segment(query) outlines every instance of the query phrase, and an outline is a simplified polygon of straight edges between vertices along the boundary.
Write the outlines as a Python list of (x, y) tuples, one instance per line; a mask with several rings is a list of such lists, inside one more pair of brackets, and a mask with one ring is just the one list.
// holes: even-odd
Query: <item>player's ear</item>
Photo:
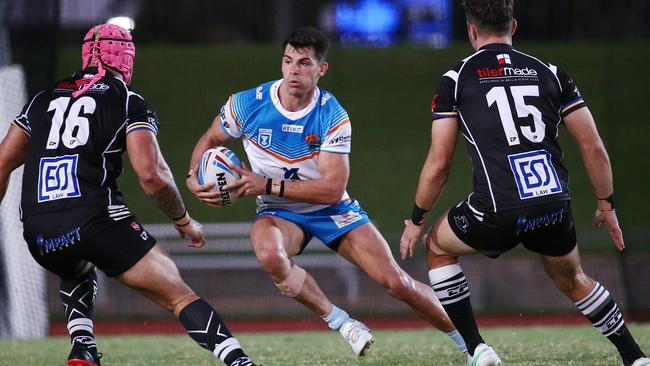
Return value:
[(320, 67), (320, 71), (319, 76), (322, 77), (324, 76), (327, 71), (329, 66), (327, 62), (326, 61), (322, 61)]
[(512, 22), (511, 35), (511, 36), (514, 35), (517, 29), (518, 24), (516, 20), (516, 19), (513, 18)]
[(467, 26), (468, 36), (472, 45), (474, 45), (478, 38), (478, 30), (477, 26), (469, 22), (467, 22)]

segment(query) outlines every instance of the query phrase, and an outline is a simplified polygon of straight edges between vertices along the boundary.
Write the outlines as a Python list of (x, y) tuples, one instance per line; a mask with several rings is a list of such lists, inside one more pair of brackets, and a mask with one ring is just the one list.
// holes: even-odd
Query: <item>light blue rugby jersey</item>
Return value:
[[(294, 112), (286, 111), (279, 101), (278, 92), (282, 80), (276, 80), (232, 95), (221, 109), (220, 117), (223, 130), (233, 138), (241, 138), (252, 170), (258, 174), (273, 178), (309, 180), (321, 178), (318, 166), (318, 157), (321, 152), (349, 154), (351, 146), (351, 124), (347, 113), (333, 95), (318, 87), (309, 105), (302, 110)], [(321, 209), (328, 206), (308, 203), (301, 203), (270, 195), (262, 195), (257, 198), (258, 211), (269, 208), (281, 208), (297, 212), (309, 212)], [(340, 200), (350, 199), (345, 191)]]

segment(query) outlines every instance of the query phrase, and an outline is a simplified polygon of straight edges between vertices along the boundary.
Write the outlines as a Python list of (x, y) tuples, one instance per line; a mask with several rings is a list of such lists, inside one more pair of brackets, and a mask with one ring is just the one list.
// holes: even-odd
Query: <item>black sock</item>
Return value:
[(597, 282), (592, 291), (583, 299), (575, 303), (582, 313), (591, 321), (594, 326), (616, 346), (622, 358), (625, 365), (630, 365), (637, 359), (645, 356), (627, 328), (617, 305), (605, 287)]
[(456, 263), (442, 267), (433, 269), (429, 271), (429, 276), (433, 290), (454, 325), (465, 341), (469, 354), (472, 356), (477, 345), (484, 342), (479, 332), (474, 316), (470, 300), (470, 295), (468, 286), (460, 265)]
[(96, 348), (96, 345), (93, 333), (93, 323), (92, 318), (97, 290), (97, 276), (94, 270), (84, 275), (83, 277), (71, 280), (61, 280), (59, 294), (64, 307), (64, 311), (68, 330), (73, 344), (80, 344), (88, 348)]
[(197, 342), (202, 347), (207, 349), (220, 359), (227, 365), (239, 364), (238, 359), (246, 356), (236, 338), (234, 338), (215, 310), (206, 302), (202, 299), (198, 299), (182, 309), (179, 315), (179, 319), (186, 329), (189, 336)]

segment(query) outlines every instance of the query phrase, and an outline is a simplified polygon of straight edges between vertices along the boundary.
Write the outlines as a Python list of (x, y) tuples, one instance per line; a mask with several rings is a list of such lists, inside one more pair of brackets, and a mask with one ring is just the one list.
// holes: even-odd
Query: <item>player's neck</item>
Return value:
[(307, 107), (311, 102), (316, 91), (316, 88), (301, 95), (290, 94), (288, 90), (281, 85), (278, 89), (278, 97), (283, 108), (288, 111), (293, 112), (299, 111)]
[(482, 47), (489, 44), (505, 44), (512, 45), (512, 37), (508, 35), (509, 36), (488, 36), (478, 37), (476, 41), (472, 44), (477, 51)]

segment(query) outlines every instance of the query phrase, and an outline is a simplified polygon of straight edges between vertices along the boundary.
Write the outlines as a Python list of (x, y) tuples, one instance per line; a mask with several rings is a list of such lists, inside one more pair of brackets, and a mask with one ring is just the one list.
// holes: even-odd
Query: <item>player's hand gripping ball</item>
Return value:
[(199, 164), (198, 177), (198, 182), (202, 185), (208, 183), (215, 183), (213, 190), (221, 193), (222, 205), (229, 205), (236, 201), (235, 191), (224, 190), (223, 187), (227, 184), (229, 184), (240, 178), (239, 174), (229, 167), (232, 166), (243, 167), (236, 154), (227, 148), (221, 146), (205, 151)]

